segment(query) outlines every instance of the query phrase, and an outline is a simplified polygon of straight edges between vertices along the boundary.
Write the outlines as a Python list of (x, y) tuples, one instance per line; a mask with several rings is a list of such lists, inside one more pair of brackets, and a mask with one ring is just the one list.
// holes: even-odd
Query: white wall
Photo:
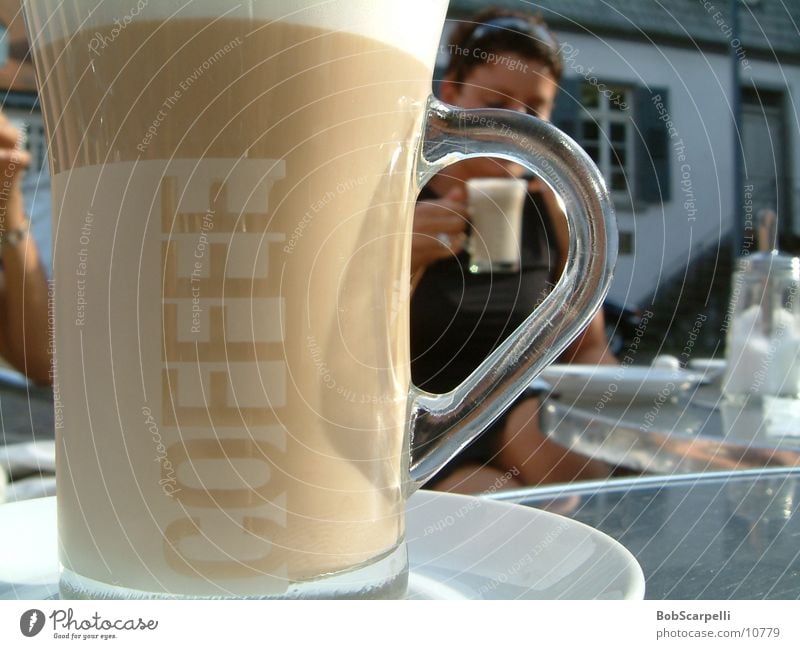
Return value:
[[(636, 305), (652, 293), (657, 285), (691, 260), (690, 251), (697, 251), (720, 236), (729, 226), (731, 219), (733, 173), (732, 120), (728, 99), (731, 80), (728, 58), (723, 55), (702, 55), (693, 50), (560, 33), (560, 39), (580, 51), (574, 63), (566, 66), (565, 74), (575, 76), (575, 65), (594, 66), (593, 75), (616, 82), (669, 88), (669, 115), (678, 133), (670, 139), (672, 164), (670, 201), (663, 205), (638, 205), (634, 212), (618, 210), (619, 230), (635, 233), (634, 255), (620, 255), (611, 296), (630, 305)], [(681, 161), (674, 145), (683, 140), (685, 160)], [(693, 193), (694, 205), (683, 205)], [(650, 164), (640, 160), (633, 164)]]
[[(733, 221), (734, 139), (730, 104), (731, 62), (726, 54), (705, 54), (696, 50), (564, 33), (558, 33), (559, 39), (580, 51), (573, 64), (567, 64), (565, 74), (576, 77), (575, 66), (594, 67), (593, 76), (618, 82), (669, 88), (669, 112), (679, 136), (670, 140), (684, 139), (686, 162), (679, 161), (676, 150), (672, 149), (671, 199), (663, 206), (638, 206), (635, 212), (618, 211), (619, 230), (634, 232), (635, 253), (620, 256), (611, 296), (630, 305), (639, 304), (650, 295), (659, 282), (686, 266), (704, 246), (711, 244), (729, 229)], [(742, 70), (743, 84), (749, 85), (751, 76), (759, 85), (790, 88), (788, 131), (794, 135), (789, 144), (794, 170), (793, 205), (800, 206), (800, 147), (797, 140), (800, 99), (800, 66), (783, 66), (750, 60), (751, 70)], [(697, 212), (694, 221), (684, 204), (685, 194), (681, 185), (682, 178), (693, 193)], [(741, 208), (737, 206), (737, 219), (742, 222)]]

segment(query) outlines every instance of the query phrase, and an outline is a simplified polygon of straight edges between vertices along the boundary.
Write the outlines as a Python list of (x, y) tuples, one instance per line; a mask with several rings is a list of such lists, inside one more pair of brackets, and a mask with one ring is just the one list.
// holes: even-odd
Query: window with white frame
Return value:
[(583, 82), (580, 89), (581, 97), (580, 102), (583, 108), (577, 140), (595, 162), (605, 178), (612, 196), (619, 199), (626, 199), (630, 196), (634, 170), (633, 163), (634, 140), (631, 123), (632, 105), (632, 94), (630, 89), (609, 84)]
[(32, 158), (31, 163), (31, 167), (38, 171), (43, 167), (46, 159), (47, 144), (45, 130), (43, 121), (40, 115), (34, 115), (29, 119), (28, 128), (28, 141), (27, 146)]
[(0, 67), (4, 67), (8, 61), (9, 53), (10, 39), (7, 27), (4, 25), (0, 24)]

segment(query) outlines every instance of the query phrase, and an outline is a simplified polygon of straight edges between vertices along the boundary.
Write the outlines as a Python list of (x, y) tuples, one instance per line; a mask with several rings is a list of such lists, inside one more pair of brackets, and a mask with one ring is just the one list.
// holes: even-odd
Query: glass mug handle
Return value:
[(554, 361), (577, 336), (599, 307), (608, 291), (617, 254), (617, 232), (614, 211), (604, 180), (594, 162), (572, 139), (549, 123), (524, 114), (494, 109), (458, 109), (432, 98), (428, 102), (425, 138), (420, 151), (416, 179), (420, 187), (442, 168), (463, 159), (481, 156), (504, 158), (523, 165), (543, 179), (564, 201), (570, 236), (565, 269), (555, 287), (537, 308), (462, 384), (446, 394), (430, 394), (412, 385), (410, 397), (410, 436), (412, 448), (409, 494), (419, 488), (501, 414), (545, 367)]

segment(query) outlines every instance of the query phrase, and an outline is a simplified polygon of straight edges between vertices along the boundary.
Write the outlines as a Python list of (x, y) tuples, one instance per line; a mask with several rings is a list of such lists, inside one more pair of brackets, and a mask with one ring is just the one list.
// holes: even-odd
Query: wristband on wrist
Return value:
[(20, 227), (11, 229), (0, 233), (0, 245), (5, 245), (7, 244), (13, 247), (17, 246), (25, 239), (29, 232), (29, 223), (27, 223)]

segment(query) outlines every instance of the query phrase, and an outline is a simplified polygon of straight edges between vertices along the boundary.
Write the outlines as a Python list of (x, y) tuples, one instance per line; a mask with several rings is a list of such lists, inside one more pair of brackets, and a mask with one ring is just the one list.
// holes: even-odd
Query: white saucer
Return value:
[(688, 364), (689, 368), (695, 371), (703, 373), (707, 378), (713, 381), (721, 377), (725, 372), (727, 368), (727, 361), (722, 358), (714, 358), (710, 359), (691, 359)]
[(545, 369), (539, 377), (551, 385), (554, 394), (582, 400), (617, 399), (623, 398), (638, 399), (651, 399), (663, 394), (665, 398), (676, 397), (681, 393), (706, 380), (702, 373), (678, 369), (669, 369), (649, 366), (617, 365), (554, 364)]
[[(633, 556), (618, 543), (599, 531), (564, 517), (530, 508), (466, 496), (420, 491), (410, 498), (407, 508), (407, 537), (411, 567), (408, 598), (413, 599), (641, 599), (644, 595), (644, 575)], [(0, 506), (0, 530), (15, 531), (0, 536), (0, 598), (38, 599), (57, 596), (58, 577), (55, 498), (42, 498)]]

